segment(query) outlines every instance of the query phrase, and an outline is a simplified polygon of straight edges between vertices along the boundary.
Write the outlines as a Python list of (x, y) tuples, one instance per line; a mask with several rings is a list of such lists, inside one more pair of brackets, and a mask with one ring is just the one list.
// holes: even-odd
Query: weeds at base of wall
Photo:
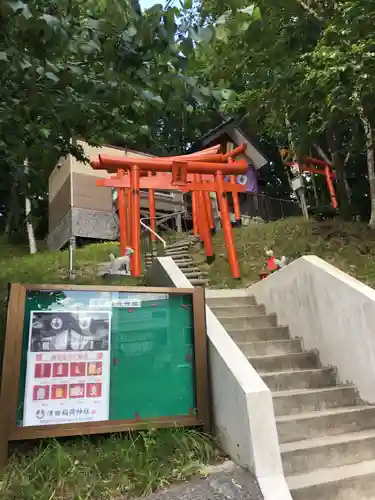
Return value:
[(88, 438), (82, 437), (63, 441), (53, 440), (43, 441), (37, 446), (28, 450), (19, 449), (14, 452), (6, 468), (0, 475), (0, 499), (8, 500), (123, 500), (150, 493), (156, 489), (168, 486), (171, 482), (184, 480), (198, 473), (206, 465), (215, 461), (215, 448), (210, 438), (196, 430), (172, 428), (168, 429), (143, 431), (124, 435), (113, 435), (105, 437)]

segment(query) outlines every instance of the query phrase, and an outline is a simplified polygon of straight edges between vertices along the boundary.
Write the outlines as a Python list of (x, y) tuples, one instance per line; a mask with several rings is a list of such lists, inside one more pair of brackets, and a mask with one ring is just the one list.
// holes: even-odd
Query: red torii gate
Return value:
[[(248, 166), (245, 160), (234, 161), (235, 157), (245, 151), (247, 145), (243, 145), (225, 154), (218, 154), (219, 145), (200, 152), (182, 156), (146, 158), (118, 157), (99, 155), (98, 159), (91, 162), (92, 169), (105, 169), (110, 173), (117, 173), (115, 177), (97, 180), (97, 186), (117, 188), (120, 231), (120, 249), (123, 256), (129, 241), (134, 251), (131, 262), (132, 276), (139, 276), (141, 272), (140, 229), (140, 189), (148, 189), (151, 229), (155, 232), (155, 219), (156, 215), (154, 193), (154, 189), (173, 190), (192, 193), (193, 221), (194, 234), (199, 234), (204, 244), (207, 257), (213, 257), (214, 253), (210, 231), (214, 226), (210, 192), (217, 193), (223, 231), (227, 248), (231, 273), (234, 278), (240, 278), (240, 270), (233, 235), (226, 193), (232, 192), (235, 207), (238, 212), (238, 192), (245, 192), (245, 186), (236, 184), (234, 175), (246, 173)], [(230, 182), (225, 182), (224, 177), (230, 175)]]

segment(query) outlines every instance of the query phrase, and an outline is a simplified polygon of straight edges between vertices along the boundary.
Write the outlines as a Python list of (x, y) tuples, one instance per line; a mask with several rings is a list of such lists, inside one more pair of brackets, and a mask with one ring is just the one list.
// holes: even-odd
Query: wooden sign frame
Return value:
[[(2, 373), (0, 388), (0, 468), (6, 464), (8, 457), (8, 445), (10, 441), (15, 441), (41, 438), (110, 433), (148, 428), (162, 428), (180, 426), (202, 426), (207, 433), (210, 429), (209, 392), (208, 379), (204, 288), (178, 289), (174, 288), (156, 287), (89, 286), (64, 284), (58, 285), (42, 285), (13, 283), (10, 287), (4, 345)], [(186, 295), (192, 295), (193, 312), (195, 363), (195, 382), (197, 409), (196, 414), (179, 417), (165, 417), (149, 420), (118, 420), (23, 427), (17, 426), (17, 414), (22, 352), (24, 317), (27, 291), (61, 291), (72, 291), (152, 293)]]

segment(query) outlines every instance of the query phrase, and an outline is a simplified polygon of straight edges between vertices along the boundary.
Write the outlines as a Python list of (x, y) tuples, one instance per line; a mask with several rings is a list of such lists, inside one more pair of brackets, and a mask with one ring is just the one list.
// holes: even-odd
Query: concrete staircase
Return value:
[(171, 257), (184, 274), (194, 286), (209, 286), (209, 281), (206, 272), (200, 270), (193, 261), (189, 254), (189, 248), (195, 241), (194, 237), (190, 237), (190, 238), (168, 245), (165, 251), (165, 256)]
[(334, 368), (321, 366), (317, 352), (304, 350), (301, 340), (291, 338), (287, 327), (278, 326), (276, 315), (266, 315), (264, 307), (257, 304), (252, 297), (231, 297), (222, 298), (207, 298), (207, 303), (272, 392), (284, 472), (294, 500), (375, 500), (375, 406), (366, 405), (359, 400), (355, 387), (349, 384), (338, 386)]
[[(164, 256), (170, 256), (183, 273), (189, 280), (192, 285), (197, 286), (208, 286), (209, 284), (207, 273), (199, 269), (189, 254), (189, 247), (196, 243), (198, 240), (193, 235), (188, 238), (168, 245), (167, 246), (164, 252)], [(149, 252), (144, 255), (146, 269), (152, 265), (152, 262), (156, 255)]]

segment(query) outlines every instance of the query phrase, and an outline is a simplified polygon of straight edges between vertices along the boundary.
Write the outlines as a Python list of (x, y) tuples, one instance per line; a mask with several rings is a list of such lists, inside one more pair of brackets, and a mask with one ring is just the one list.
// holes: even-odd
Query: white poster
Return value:
[(84, 311), (47, 311), (31, 311), (24, 405), (23, 426), (60, 424), (109, 420), (110, 364), (111, 312), (90, 310)]

